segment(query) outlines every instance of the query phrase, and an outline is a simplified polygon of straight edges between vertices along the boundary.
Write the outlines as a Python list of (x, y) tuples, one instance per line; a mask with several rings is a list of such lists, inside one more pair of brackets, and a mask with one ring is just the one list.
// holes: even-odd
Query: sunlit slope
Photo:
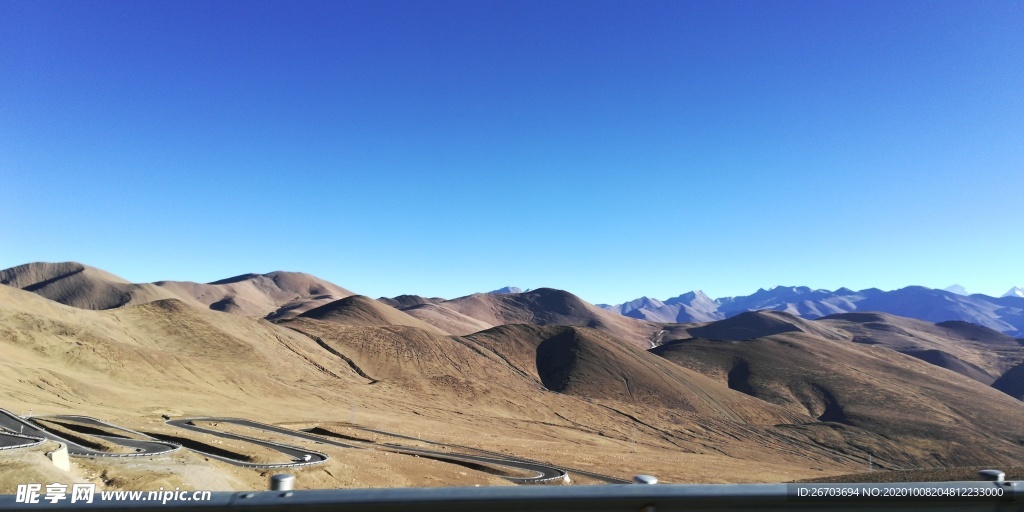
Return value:
[[(476, 395), (491, 394), (512, 396), (539, 390), (540, 386), (524, 378), (493, 354), (482, 353), (459, 338), (409, 326), (355, 326), (305, 317), (300, 317), (281, 324), (315, 339), (329, 353), (339, 360), (343, 360), (377, 390), (387, 388), (397, 394), (406, 393), (424, 397), (445, 395), (448, 399), (461, 394)], [(454, 407), (461, 407), (461, 404), (445, 402)]]
[(697, 327), (688, 328), (687, 333), (690, 337), (717, 340), (738, 341), (790, 332), (810, 334), (832, 339), (841, 339), (846, 337), (844, 334), (831, 330), (826, 326), (796, 316), (785, 312), (765, 310), (761, 311), (745, 312), (729, 318), (713, 322)]
[(334, 284), (304, 273), (277, 271), (265, 274), (247, 274), (207, 284), (187, 282), (163, 281), (154, 284), (174, 291), (179, 296), (190, 297), (214, 310), (254, 317), (289, 318), (332, 301), (351, 296), (352, 292)]
[(595, 328), (639, 347), (646, 348), (650, 346), (649, 340), (658, 329), (650, 323), (622, 316), (599, 308), (566, 291), (546, 288), (520, 293), (496, 294), (476, 294), (443, 302), (442, 306), (490, 325), (520, 324), (547, 325), (565, 325)]
[(34, 293), (40, 296), (62, 304), (84, 309), (101, 310), (171, 298), (186, 299), (169, 290), (150, 284), (134, 284), (105, 271), (73, 262), (62, 263), (32, 263), (15, 267), (0, 271), (0, 284)]
[(488, 353), (496, 354), (523, 375), (536, 380), (548, 390), (589, 400), (612, 401), (662, 408), (740, 423), (779, 423), (806, 419), (759, 400), (754, 400), (696, 372), (672, 364), (646, 351), (621, 342), (596, 329), (573, 327), (542, 327), (523, 325), (502, 326), (466, 337), (468, 341), (485, 348)]
[(421, 320), (380, 302), (361, 295), (354, 295), (346, 298), (337, 300), (302, 313), (301, 317), (354, 326), (402, 326), (415, 327), (439, 335), (447, 335), (447, 332)]
[[(661, 357), (597, 329), (575, 326), (503, 325), (463, 337), (443, 335), (429, 329), (398, 325), (358, 326), (304, 316), (278, 323), (224, 313), (172, 299), (102, 311), (71, 308), (14, 287), (0, 287), (0, 372), (0, 401), (12, 409), (160, 420), (158, 414), (239, 416), (269, 422), (359, 421), (392, 429), (429, 429), (452, 436), (449, 441), (507, 451), (566, 465), (589, 464), (627, 477), (644, 466), (669, 481), (725, 481), (718, 471), (728, 467), (737, 480), (776, 480), (819, 472), (850, 472), (872, 461), (885, 467), (922, 467), (953, 463), (989, 464), (1021, 456), (1011, 427), (1022, 424), (1018, 402), (970, 380), (880, 347), (820, 337), (797, 331), (741, 342), (694, 342), (712, 347), (695, 357)], [(765, 383), (742, 388), (743, 372), (734, 373), (734, 362), (742, 359)], [(750, 346), (751, 352), (721, 352)]]
[(395, 308), (403, 310), (407, 308), (419, 305), (443, 302), (446, 299), (440, 298), (426, 298), (421, 296), (405, 294), (390, 298), (386, 297), (381, 297), (376, 300)]
[(273, 272), (266, 274), (247, 274), (207, 284), (181, 281), (162, 281), (154, 283), (135, 284), (101, 270), (72, 262), (64, 263), (32, 263), (0, 271), (0, 283), (34, 293), (63, 304), (83, 309), (102, 310), (147, 303), (157, 300), (173, 298), (194, 306), (252, 317), (289, 318), (316, 307), (352, 295), (348, 290), (310, 275), (296, 272)]
[(951, 370), (986, 384), (991, 384), (1010, 369), (1024, 362), (1024, 347), (1019, 340), (985, 327), (960, 321), (933, 323), (881, 313), (848, 313), (828, 316), (813, 322), (847, 333), (852, 340), (862, 344), (883, 346)]
[(4, 356), (0, 361), (5, 378), (0, 381), (0, 393), (5, 403), (28, 407), (50, 406), (86, 410), (150, 411), (168, 407), (198, 411), (247, 409), (250, 403), (288, 402), (294, 389), (304, 389), (311, 404), (318, 401), (315, 390), (328, 385), (337, 386), (360, 380), (347, 366), (321, 362), (321, 350), (311, 339), (268, 322), (195, 308), (173, 298), (104, 312), (70, 308), (15, 288), (0, 287), (0, 343)]
[(409, 315), (413, 316), (454, 335), (467, 335), (494, 327), (494, 325), (460, 313), (440, 304), (430, 303), (426, 304), (420, 304), (403, 308), (402, 311)]
[[(766, 337), (740, 341), (693, 340), (672, 342), (651, 351), (668, 360), (700, 372), (732, 388), (835, 426), (840, 430), (855, 428), (875, 434), (863, 439), (863, 443), (875, 444), (876, 457), (898, 467), (920, 466), (931, 462), (941, 465), (965, 465), (977, 460), (1008, 461), (1024, 455), (1024, 404), (1005, 394), (972, 379), (883, 347), (830, 339), (801, 332), (787, 332)], [(882, 439), (896, 441), (903, 447), (896, 451), (879, 443)]]
[[(310, 336), (337, 358), (347, 361), (367, 381), (365, 386), (348, 389), (349, 394), (372, 392), (378, 403), (423, 416), (439, 415), (443, 421), (476, 425), (481, 437), (470, 436), (466, 439), (485, 439), (493, 429), (515, 428), (518, 434), (559, 443), (558, 447), (586, 446), (580, 454), (614, 465), (619, 443), (627, 443), (628, 450), (662, 454), (675, 460), (671, 474), (696, 470), (678, 464), (678, 456), (715, 457), (717, 468), (734, 467), (732, 460), (752, 460), (750, 470), (764, 463), (780, 469), (803, 464), (821, 468), (858, 465), (857, 451), (840, 436), (835, 448), (823, 449), (801, 432), (780, 431), (778, 424), (815, 422), (812, 418), (739, 393), (707, 377), (685, 369), (592, 329), (519, 325), (502, 326), (466, 337), (439, 336), (411, 327), (357, 327), (301, 317), (281, 324)], [(568, 360), (565, 386), (549, 382), (547, 373)], [(403, 400), (416, 406), (399, 405)]]

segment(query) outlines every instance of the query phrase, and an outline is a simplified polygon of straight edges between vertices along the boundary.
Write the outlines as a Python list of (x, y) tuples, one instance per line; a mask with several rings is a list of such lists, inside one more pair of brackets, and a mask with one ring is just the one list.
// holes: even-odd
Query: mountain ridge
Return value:
[[(644, 337), (636, 326), (622, 327), (632, 321), (664, 324), (718, 321), (749, 311), (769, 310), (785, 312), (808, 320), (841, 313), (875, 311), (932, 322), (957, 321), (969, 322), (1015, 337), (1024, 337), (1024, 289), (1015, 286), (1000, 298), (979, 294), (964, 295), (963, 287), (955, 285), (944, 290), (910, 286), (891, 291), (869, 288), (856, 291), (843, 287), (833, 291), (802, 286), (778, 286), (758, 290), (750, 295), (712, 299), (700, 290), (685, 293), (665, 300), (643, 297), (617, 305), (600, 304), (593, 308), (630, 319), (617, 321), (605, 316), (601, 321), (592, 318), (576, 323), (585, 326), (591, 323), (608, 326), (622, 337), (640, 344)], [(180, 281), (159, 281), (152, 283), (132, 283), (111, 273), (75, 262), (53, 263), (36, 262), (0, 270), (0, 283), (32, 292), (60, 303), (86, 309), (110, 309), (168, 299), (177, 299), (189, 305), (276, 321), (293, 318), (307, 311), (356, 294), (335, 284), (305, 273), (277, 271), (264, 274), (247, 273), (207, 283)], [(484, 308), (478, 311), (484, 318), (465, 314), (456, 304), (471, 302), (478, 296), (516, 298), (536, 296), (539, 289), (520, 291), (513, 287), (448, 300), (407, 295), (377, 301), (400, 310), (414, 310), (410, 314), (440, 329), (461, 334), (511, 321), (521, 321), (522, 311), (500, 321)]]
[[(812, 320), (781, 310), (746, 311), (711, 323), (656, 325), (601, 309), (566, 291), (547, 288), (515, 294), (477, 294), (436, 303), (409, 297), (403, 310), (358, 294), (330, 301), (327, 286), (297, 274), (239, 276), (213, 288), (198, 283), (177, 286), (187, 298), (168, 297), (101, 310), (70, 307), (36, 293), (62, 291), (77, 299), (74, 285), (111, 285), (114, 295), (129, 284), (109, 275), (72, 267), (16, 273), (0, 290), (0, 342), (4, 355), (0, 397), (11, 407), (54, 413), (72, 405), (80, 412), (100, 411), (113, 417), (169, 415), (234, 415), (280, 422), (325, 418), (330, 421), (383, 422), (388, 430), (412, 433), (423, 427), (457, 429), (470, 446), (511, 451), (565, 465), (615, 466), (615, 475), (635, 474), (637, 461), (673, 482), (692, 477), (691, 467), (721, 467), (723, 459), (752, 475), (768, 467), (774, 480), (819, 472), (848, 472), (869, 460), (886, 469), (957, 465), (1006, 464), (1023, 456), (1024, 347), (1019, 340), (962, 320), (936, 323), (857, 310)], [(217, 298), (245, 308), (244, 297), (194, 294), (224, 289), (288, 290), (326, 304), (274, 321), (211, 308)], [(432, 319), (475, 331), (462, 336), (449, 329), (433, 330), (412, 317)], [(708, 297), (695, 292), (678, 297), (673, 303), (693, 308)], [(816, 291), (794, 286), (773, 290), (785, 296), (805, 296)], [(635, 451), (641, 459), (614, 462)], [(759, 300), (769, 300), (772, 290), (762, 290)], [(1005, 298), (1009, 308), (1021, 299)], [(67, 281), (83, 274), (87, 281)]]
[(767, 310), (782, 311), (807, 319), (816, 319), (831, 315), (861, 311), (875, 311), (932, 322), (963, 321), (979, 325), (1016, 337), (1024, 337), (1024, 296), (1015, 295), (1013, 288), (1002, 297), (993, 297), (981, 294), (964, 295), (956, 291), (933, 289), (921, 286), (909, 286), (891, 291), (869, 288), (857, 291), (842, 287), (834, 291), (798, 286), (777, 286), (766, 290), (762, 288), (749, 295), (711, 299), (701, 292), (690, 292), (663, 302), (646, 297), (617, 305), (602, 305), (603, 309), (634, 318), (660, 323), (708, 322), (731, 317), (747, 311)]

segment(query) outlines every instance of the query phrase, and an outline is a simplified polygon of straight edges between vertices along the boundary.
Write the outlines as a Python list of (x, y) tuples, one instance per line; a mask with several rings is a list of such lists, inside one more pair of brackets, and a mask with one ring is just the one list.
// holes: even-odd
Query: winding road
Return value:
[[(326, 445), (357, 449), (374, 448), (407, 455), (413, 455), (462, 465), (466, 463), (490, 465), (508, 468), (514, 471), (525, 471), (534, 473), (533, 477), (519, 477), (502, 475), (502, 478), (518, 483), (541, 483), (563, 479), (567, 475), (564, 470), (541, 464), (502, 457), (490, 457), (451, 453), (393, 445), (378, 445), (372, 442), (342, 441), (304, 431), (275, 426), (244, 419), (231, 418), (202, 417), (166, 421), (168, 425), (207, 434), (259, 444), (282, 452), (286, 447), (296, 451), (301, 449), (217, 430), (213, 428), (196, 426), (195, 422), (216, 423), (226, 423), (256, 429)], [(239, 461), (217, 457), (238, 465)], [(312, 455), (319, 452), (305, 452)]]
[[(141, 440), (105, 434), (88, 434), (94, 437), (133, 451), (126, 453), (113, 453), (96, 450), (67, 439), (44, 428), (30, 419), (24, 419), (4, 409), (0, 409), (0, 426), (12, 432), (17, 432), (21, 435), (57, 441), (66, 445), (70, 456), (85, 457), (134, 457), (159, 455), (169, 453), (180, 449), (180, 445), (154, 440)], [(97, 426), (101, 426), (139, 434), (92, 418), (76, 416), (52, 416), (39, 419), (72, 420), (79, 423), (90, 422)]]
[[(308, 466), (325, 462), (331, 457), (321, 452), (217, 429), (218, 424), (229, 424), (323, 445), (351, 449), (374, 449), (446, 462), (493, 473), (509, 481), (520, 484), (533, 484), (565, 481), (570, 472), (610, 483), (629, 483), (624, 480), (602, 475), (457, 445), (450, 445), (390, 432), (354, 426), (358, 430), (459, 450), (460, 452), (439, 451), (388, 443), (381, 444), (371, 441), (340, 439), (328, 433), (322, 435), (305, 430), (296, 430), (239, 418), (201, 417), (166, 420), (169, 426), (202, 434), (254, 444), (280, 453), (287, 457), (286, 461), (265, 463), (251, 462), (204, 450), (204, 444), (182, 437), (138, 432), (90, 417), (65, 415), (23, 418), (0, 408), (0, 449), (23, 448), (40, 444), (45, 440), (54, 440), (66, 444), (70, 456), (81, 457), (134, 457), (166, 454), (184, 447), (204, 456), (242, 467), (261, 469)], [(127, 453), (111, 453), (90, 448), (47, 429), (34, 419), (54, 422), (73, 432), (100, 439), (108, 443), (132, 450)], [(125, 432), (124, 436), (111, 434), (118, 431)], [(530, 476), (511, 476), (516, 473), (522, 473)], [(164, 440), (153, 439), (154, 434)]]
[[(558, 467), (531, 460), (459, 445), (444, 444), (424, 439), (386, 431), (354, 426), (352, 428), (369, 432), (441, 446), (452, 447), (486, 454), (493, 457), (481, 457), (463, 454), (454, 454), (446, 452), (437, 452), (423, 451), (429, 453), (441, 454), (449, 458), (460, 457), (468, 457), (472, 460), (496, 460), (503, 461), (502, 465), (537, 471), (546, 476), (542, 480), (552, 480), (563, 476), (569, 473), (574, 473), (608, 483), (617, 484), (630, 484), (630, 481), (596, 473), (589, 472), (571, 468)], [(418, 450), (410, 448), (403, 447), (402, 450)], [(506, 477), (505, 479), (516, 480)]]
[[(325, 462), (330, 459), (327, 454), (294, 446), (262, 440), (255, 438), (195, 425), (194, 422), (199, 421), (214, 423), (230, 423), (252, 428), (291, 435), (289, 430), (244, 419), (204, 417), (165, 421), (167, 425), (209, 435), (255, 444), (282, 453), (291, 458), (290, 462), (278, 463), (254, 463), (231, 458), (207, 452), (190, 446), (191, 450), (209, 457), (240, 466), (254, 468), (267, 468), (294, 467), (312, 465)], [(333, 443), (340, 446), (350, 447), (341, 443)]]
[(35, 446), (45, 442), (45, 439), (39, 438), (1, 431), (0, 432), (0, 450), (4, 450), (24, 448)]

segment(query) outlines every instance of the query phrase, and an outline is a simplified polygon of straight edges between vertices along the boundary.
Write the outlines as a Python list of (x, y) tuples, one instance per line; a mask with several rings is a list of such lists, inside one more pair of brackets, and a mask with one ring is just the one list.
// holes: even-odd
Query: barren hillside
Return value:
[(592, 305), (566, 291), (544, 288), (528, 291), (530, 292), (499, 294), (476, 294), (443, 302), (444, 307), (493, 326), (509, 324), (566, 325), (596, 328), (641, 348), (648, 348), (653, 334), (658, 330), (653, 324), (615, 314)]
[[(37, 268), (0, 289), (0, 360), (0, 407), (39, 414), (85, 414), (176, 437), (159, 416), (230, 416), (330, 429), (344, 423), (379, 428), (626, 478), (646, 471), (673, 482), (768, 481), (833, 475), (862, 469), (869, 460), (888, 468), (999, 464), (1024, 456), (1022, 403), (977, 381), (895, 351), (910, 341), (950, 353), (967, 362), (986, 345), (1011, 353), (1014, 345), (1006, 339), (962, 324), (915, 325), (896, 318), (835, 318), (812, 323), (783, 313), (756, 313), (705, 325), (665, 325), (659, 334), (652, 325), (619, 316), (625, 323), (612, 322), (572, 294), (553, 290), (471, 297), (409, 307), (462, 328), (456, 337), (394, 308), (359, 295), (332, 301), (288, 319), (269, 320), (211, 310), (202, 286), (230, 287), (237, 298), (251, 288), (273, 301), (280, 290), (317, 299), (319, 292), (341, 293), (295, 275), (245, 276), (217, 284), (174, 288), (188, 298), (161, 298), (99, 311), (67, 306), (16, 286), (43, 283), (46, 273)], [(359, 486), (365, 467), (381, 473), (392, 486), (422, 482), (423, 462), (336, 454), (338, 461), (359, 460), (362, 466), (333, 463), (329, 470), (302, 470), (299, 477), (320, 487)], [(185, 456), (170, 465), (141, 466), (166, 482), (205, 481), (235, 489), (265, 481), (253, 472)], [(82, 298), (104, 288), (95, 284), (102, 273), (80, 270), (88, 279), (78, 284), (56, 271), (62, 298)], [(434, 485), (491, 481), (492, 476), (438, 470)], [(869, 345), (851, 333), (859, 328), (863, 337), (876, 331), (894, 336)], [(1019, 371), (1011, 369), (1002, 375), (1007, 391), (1019, 386)], [(103, 471), (102, 461), (76, 464), (84, 471)], [(718, 336), (718, 341), (678, 338), (700, 333)], [(648, 338), (667, 340), (666, 345), (647, 352)], [(174, 476), (166, 476), (167, 467), (185, 467)], [(133, 286), (105, 276), (110, 286)]]

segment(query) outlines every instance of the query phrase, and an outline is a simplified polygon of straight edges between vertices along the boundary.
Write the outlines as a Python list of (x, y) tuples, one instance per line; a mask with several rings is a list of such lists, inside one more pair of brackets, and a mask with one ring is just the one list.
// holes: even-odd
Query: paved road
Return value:
[[(455, 453), (389, 444), (353, 441), (342, 441), (304, 431), (290, 429), (245, 419), (214, 417), (198, 417), (166, 421), (167, 425), (209, 435), (255, 444), (282, 453), (289, 458), (288, 462), (268, 463), (253, 463), (207, 452), (191, 447), (187, 448), (205, 456), (243, 467), (256, 468), (276, 468), (312, 465), (327, 461), (330, 457), (323, 453), (285, 444), (263, 440), (219, 430), (213, 425), (200, 427), (193, 422), (226, 423), (255, 429), (325, 445), (354, 449), (375, 448), (402, 454), (419, 456), (460, 464), (481, 464), (531, 472), (532, 476), (517, 477), (505, 475), (501, 477), (517, 483), (541, 483), (562, 480), (569, 471), (611, 483), (629, 483), (620, 479), (568, 468), (562, 468), (526, 459), (455, 445), (449, 445), (390, 432), (359, 427), (352, 427), (364, 431), (446, 447), (478, 452), (484, 454)], [(131, 453), (111, 453), (94, 450), (66, 439), (43, 428), (31, 420), (24, 419), (0, 408), (0, 428), (32, 437), (55, 440), (67, 444), (70, 455), (82, 457), (115, 457), (159, 455), (179, 449), (178, 444), (154, 440), (140, 440), (127, 437), (150, 437), (144, 434), (93, 418), (81, 416), (52, 416), (38, 418), (75, 423), (76, 427), (71, 429), (135, 451)], [(7, 446), (25, 445), (34, 441), (7, 435), (0, 433), (0, 447)], [(111, 435), (115, 431), (123, 431), (127, 436)]]
[(542, 483), (548, 481), (560, 480), (566, 476), (566, 472), (560, 469), (545, 465), (501, 457), (488, 457), (463, 454), (456, 454), (395, 445), (387, 445), (389, 450), (404, 454), (415, 455), (444, 460), (459, 461), (486, 464), (502, 467), (535, 472), (535, 476), (527, 477), (515, 477), (502, 475), (502, 478), (518, 483)]
[(209, 417), (202, 417), (179, 420), (170, 420), (165, 423), (175, 426), (183, 426), (190, 429), (193, 425), (183, 425), (182, 422), (189, 423), (197, 421), (220, 423), (229, 423), (251, 428), (275, 433), (287, 436), (295, 437), (322, 444), (326, 444), (346, 448), (362, 449), (365, 447), (354, 444), (334, 440), (299, 430), (295, 430), (245, 419), (237, 418)]
[[(166, 421), (168, 425), (205, 433), (266, 445), (266, 443), (249, 437), (226, 433), (209, 427), (199, 427), (193, 424), (198, 421), (216, 423), (227, 423), (247, 427), (314, 442), (346, 448), (367, 448), (374, 447), (402, 454), (422, 456), (446, 461), (492, 465), (520, 470), (531, 471), (536, 475), (528, 477), (502, 477), (518, 483), (535, 483), (563, 478), (566, 474), (562, 470), (530, 461), (523, 461), (505, 457), (482, 456), (459, 454), (393, 445), (376, 445), (372, 443), (363, 443), (348, 441), (344, 442), (303, 431), (290, 429), (239, 418), (204, 417)], [(274, 443), (268, 447), (279, 450), (282, 445)]]
[[(85, 457), (129, 457), (150, 456), (164, 454), (180, 449), (179, 445), (153, 440), (139, 440), (116, 436), (89, 434), (100, 439), (133, 450), (129, 453), (114, 453), (95, 450), (66, 439), (43, 428), (32, 421), (24, 419), (8, 411), (0, 409), (0, 426), (13, 432), (20, 432), (24, 435), (43, 438), (65, 443), (70, 456)], [(91, 420), (96, 424), (119, 428), (91, 418), (79, 417), (67, 417), (73, 418), (78, 422), (85, 420)]]
[(11, 434), (0, 432), (0, 450), (12, 449), (29, 447), (37, 445), (44, 441), (46, 439), (28, 436), (23, 436), (16, 434)]
[[(542, 480), (569, 473), (575, 473), (609, 483), (620, 484), (630, 484), (630, 481), (595, 473), (569, 468), (558, 467), (531, 460), (459, 445), (448, 445), (428, 440), (386, 431), (353, 426), (352, 428), (369, 432), (441, 446), (445, 446), (474, 451), (491, 455), (494, 460), (504, 461), (504, 465), (537, 471), (540, 468), (545, 468), (544, 474), (548, 476)], [(451, 458), (454, 454), (443, 452), (432, 452), (442, 454)], [(459, 454), (459, 456), (475, 457), (477, 461), (486, 457), (477, 458), (476, 456)], [(514, 481), (516, 479), (508, 478)]]
[[(291, 431), (247, 420), (227, 418), (189, 418), (177, 420), (167, 420), (166, 424), (176, 427), (224, 438), (243, 441), (265, 447), (284, 454), (290, 458), (290, 462), (272, 463), (253, 463), (209, 453), (190, 447), (190, 449), (206, 456), (236, 465), (252, 468), (272, 468), (306, 466), (325, 462), (330, 458), (326, 454), (289, 445), (261, 440), (250, 437), (198, 426), (193, 424), (194, 421), (203, 421), (225, 423), (231, 423), (265, 430), (282, 431), (289, 435)], [(350, 447), (342, 443), (331, 443), (343, 446)]]
[[(462, 453), (443, 452), (403, 446), (394, 444), (385, 444), (389, 450), (414, 455), (422, 455), (437, 458), (487, 464), (534, 472), (536, 476), (528, 477), (519, 477), (503, 476), (505, 479), (519, 483), (540, 483), (561, 479), (566, 476), (566, 471), (559, 468), (533, 461), (529, 461), (500, 454), (493, 453), (488, 456), (481, 456)], [(441, 446), (449, 446), (444, 444), (409, 436), (379, 430), (357, 427), (352, 427), (365, 431)]]

